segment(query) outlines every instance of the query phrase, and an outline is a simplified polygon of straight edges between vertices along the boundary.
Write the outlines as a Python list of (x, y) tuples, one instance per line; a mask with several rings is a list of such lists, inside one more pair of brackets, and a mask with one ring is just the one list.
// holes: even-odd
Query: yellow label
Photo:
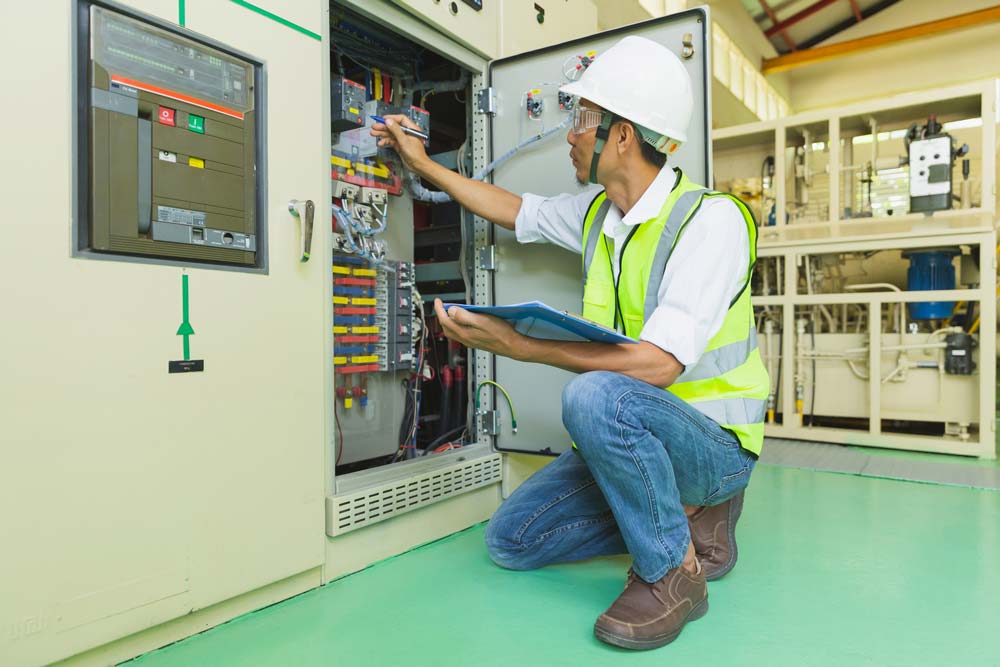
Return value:
[(341, 356), (335, 356), (334, 359), (334, 364), (337, 365), (342, 365), (347, 363), (347, 357)]
[(377, 276), (377, 271), (373, 269), (353, 269), (353, 275), (361, 277), (373, 277)]
[(540, 95), (541, 93), (541, 89), (536, 89), (538, 88), (534, 89), (533, 89), (530, 91), (533, 96), (536, 95)]
[(333, 296), (333, 303), (336, 305), (348, 305), (349, 301), (347, 297), (341, 296)]
[(334, 265), (332, 267), (332, 273), (336, 274), (345, 275), (350, 275), (351, 270), (349, 267)]
[(595, 57), (597, 52), (592, 50), (585, 53), (585, 55), (589, 57)]
[(366, 326), (362, 327), (358, 326), (354, 326), (352, 329), (352, 334), (377, 334), (380, 328), (376, 326)]
[(201, 169), (205, 169), (205, 163), (203, 159), (193, 157), (189, 157), (188, 164), (192, 167)]
[(352, 356), (350, 361), (354, 364), (366, 364), (375, 363), (379, 360), (377, 355), (369, 355), (367, 356)]
[(382, 178), (387, 178), (389, 174), (389, 171), (387, 167), (374, 167), (364, 163), (359, 162), (354, 165), (356, 170), (359, 172), (366, 173)]
[(344, 407), (345, 409), (349, 409), (352, 407), (353, 403), (353, 398), (350, 396), (346, 396), (344, 399)]
[(333, 333), (336, 334), (347, 334), (348, 332), (348, 327), (344, 326), (334, 326), (333, 329)]
[(360, 114), (358, 109), (353, 107), (349, 107), (349, 112), (356, 115)]
[(377, 304), (376, 299), (372, 298), (352, 298), (352, 305), (361, 306), (373, 306)]

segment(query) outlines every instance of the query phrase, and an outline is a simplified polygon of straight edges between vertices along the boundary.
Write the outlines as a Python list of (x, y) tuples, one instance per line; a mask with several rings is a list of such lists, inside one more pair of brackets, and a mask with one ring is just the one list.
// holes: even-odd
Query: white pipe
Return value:
[[(902, 290), (893, 284), (887, 283), (869, 283), (865, 284), (845, 285), (845, 289), (849, 291), (856, 291), (872, 289), (887, 289), (901, 294)], [(899, 313), (899, 333), (901, 341), (905, 333), (906, 327), (905, 306), (902, 306), (898, 309)]]

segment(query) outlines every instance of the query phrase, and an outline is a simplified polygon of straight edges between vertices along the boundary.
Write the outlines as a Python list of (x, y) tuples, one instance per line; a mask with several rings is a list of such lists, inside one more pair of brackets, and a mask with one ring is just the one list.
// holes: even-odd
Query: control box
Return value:
[(365, 124), (365, 119), (361, 116), (366, 96), (366, 90), (364, 86), (341, 76), (333, 76), (331, 83), (331, 129), (335, 132), (342, 132), (355, 129)]
[(263, 248), (263, 127), (257, 115), (263, 101), (260, 63), (172, 25), (91, 4), (78, 25), (82, 67), (78, 85), (80, 123), (77, 174), (79, 200), (75, 252), (85, 256), (99, 254), (179, 261), (190, 264), (233, 265), (249, 269), (266, 266)]
[[(406, 115), (416, 124), (421, 132), (429, 136), (430, 132), (430, 115), (428, 111), (418, 106), (410, 106), (406, 111)], [(424, 142), (426, 146), (429, 144), (429, 140)]]
[(950, 135), (942, 134), (925, 139), (912, 141), (909, 146), (909, 174), (910, 210), (914, 212), (943, 210), (952, 208), (952, 140)]

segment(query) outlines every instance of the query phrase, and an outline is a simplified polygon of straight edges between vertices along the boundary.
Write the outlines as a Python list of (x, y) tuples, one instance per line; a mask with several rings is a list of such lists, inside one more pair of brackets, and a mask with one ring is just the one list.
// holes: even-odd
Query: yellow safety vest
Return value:
[(622, 323), (626, 336), (638, 339), (642, 328), (658, 305), (658, 289), (668, 261), (678, 240), (706, 197), (728, 197), (737, 205), (745, 220), (749, 236), (750, 262), (743, 289), (732, 303), (720, 329), (708, 344), (705, 352), (697, 363), (686, 368), (677, 380), (666, 389), (735, 434), (742, 447), (757, 455), (761, 452), (769, 379), (758, 348), (754, 316), (750, 294), (750, 279), (756, 260), (757, 225), (747, 206), (735, 196), (710, 191), (689, 181), (682, 172), (679, 181), (669, 195), (657, 216), (633, 227), (623, 246), (617, 285), (614, 278), (608, 239), (603, 235), (603, 223), (611, 203), (602, 191), (589, 206), (583, 227), (584, 317), (609, 327)]

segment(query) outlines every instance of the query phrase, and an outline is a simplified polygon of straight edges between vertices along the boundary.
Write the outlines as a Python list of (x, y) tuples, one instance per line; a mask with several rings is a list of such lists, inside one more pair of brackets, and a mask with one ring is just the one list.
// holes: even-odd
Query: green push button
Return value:
[(189, 120), (188, 125), (188, 129), (193, 132), (204, 134), (205, 130), (204, 124), (205, 120), (204, 118), (190, 113), (188, 117)]

